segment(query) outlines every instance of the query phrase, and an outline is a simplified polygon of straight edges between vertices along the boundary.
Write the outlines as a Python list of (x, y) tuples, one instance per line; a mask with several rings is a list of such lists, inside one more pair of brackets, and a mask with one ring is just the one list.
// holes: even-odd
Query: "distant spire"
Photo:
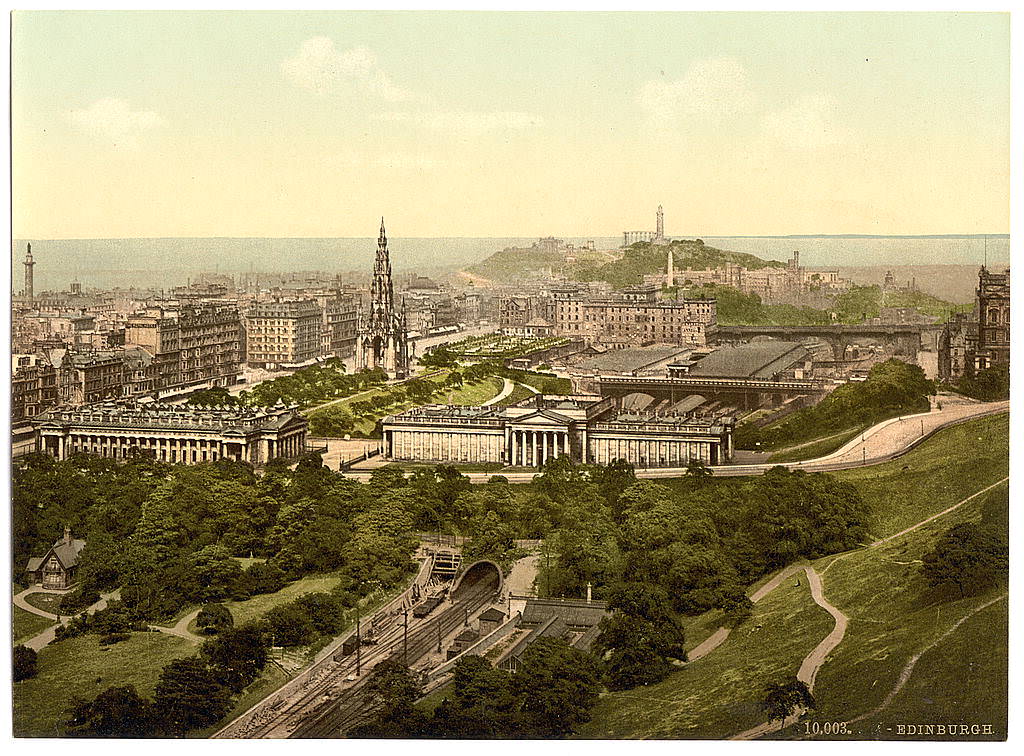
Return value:
[(386, 242), (386, 237), (384, 217), (382, 215), (379, 237), (379, 242)]

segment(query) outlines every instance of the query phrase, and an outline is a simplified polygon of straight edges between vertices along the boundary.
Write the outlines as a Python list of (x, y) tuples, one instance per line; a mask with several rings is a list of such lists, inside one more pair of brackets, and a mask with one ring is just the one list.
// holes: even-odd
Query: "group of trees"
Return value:
[[(67, 525), (87, 543), (80, 556), (78, 589), (66, 595), (60, 611), (69, 615), (97, 600), (100, 592), (120, 587), (122, 603), (116, 613), (128, 623), (168, 618), (188, 604), (201, 604), (277, 591), (286, 582), (313, 572), (341, 570), (346, 589), (361, 596), (377, 587), (396, 584), (411, 567), (416, 542), (411, 534), (414, 519), (425, 519), (420, 502), (403, 490), (405, 481), (379, 476), (367, 487), (324, 468), (318, 455), (306, 455), (292, 471), (284, 462), (271, 462), (259, 477), (247, 464), (226, 460), (192, 466), (172, 465), (140, 457), (122, 463), (82, 454), (61, 462), (45, 455), (31, 455), (19, 461), (13, 472), (12, 504), (14, 509), (13, 570), (18, 577), (29, 557), (43, 553)], [(238, 558), (254, 555), (266, 559), (243, 570)], [(104, 614), (81, 622), (106, 630)]]
[(1002, 363), (975, 372), (969, 364), (966, 374), (955, 381), (949, 386), (952, 390), (964, 395), (984, 401), (993, 401), (1010, 398), (1010, 372), (1008, 363)]
[(869, 425), (891, 417), (929, 411), (930, 407), (929, 397), (935, 394), (935, 383), (926, 378), (923, 369), (893, 358), (873, 365), (865, 381), (847, 383), (835, 389), (816, 405), (797, 411), (779, 422), (760, 428), (749, 422), (740, 424), (736, 430), (735, 443), (738, 448), (751, 449), (755, 448), (770, 449), (813, 439), (837, 430)]
[(430, 715), (416, 706), (416, 700), (423, 694), (417, 675), (396, 661), (382, 662), (375, 667), (367, 684), (368, 691), (375, 697), (378, 710), (375, 720), (351, 732), (354, 737), (490, 739), (511, 739), (561, 738), (572, 734), (577, 726), (588, 719), (600, 692), (599, 665), (593, 656), (570, 646), (561, 638), (540, 638), (525, 650), (515, 673), (495, 668), (483, 657), (467, 656), (456, 662), (451, 692)]

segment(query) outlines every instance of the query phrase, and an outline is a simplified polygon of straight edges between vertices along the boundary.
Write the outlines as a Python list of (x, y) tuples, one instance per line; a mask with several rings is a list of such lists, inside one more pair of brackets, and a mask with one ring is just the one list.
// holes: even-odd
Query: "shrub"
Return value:
[(17, 682), (34, 677), (36, 675), (37, 657), (36, 651), (23, 645), (18, 645), (13, 648), (12, 659), (12, 671), (13, 681)]

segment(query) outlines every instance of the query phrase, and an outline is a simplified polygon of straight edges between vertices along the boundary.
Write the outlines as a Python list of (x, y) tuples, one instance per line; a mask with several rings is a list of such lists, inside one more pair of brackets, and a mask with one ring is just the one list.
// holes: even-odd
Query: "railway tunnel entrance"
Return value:
[(456, 602), (464, 599), (473, 594), (479, 594), (485, 591), (500, 594), (503, 587), (503, 577), (500, 567), (491, 560), (480, 560), (470, 565), (456, 580), (451, 592), (452, 601)]

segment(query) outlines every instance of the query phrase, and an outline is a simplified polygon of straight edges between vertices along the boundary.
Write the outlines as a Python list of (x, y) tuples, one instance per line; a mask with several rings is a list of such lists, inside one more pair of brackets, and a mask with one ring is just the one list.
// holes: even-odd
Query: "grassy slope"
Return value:
[(976, 420), (943, 430), (906, 455), (885, 464), (834, 472), (836, 477), (854, 484), (871, 505), (874, 516), (873, 535), (881, 537), (895, 533), (934, 514), (1007, 475), (1009, 470), (1008, 415), (1004, 414)]
[(34, 614), (12, 605), (12, 636), (16, 645), (30, 639), (56, 623), (52, 620)]
[(641, 689), (605, 694), (594, 709), (591, 721), (581, 728), (580, 735), (590, 738), (723, 738), (764, 721), (758, 703), (762, 689), (766, 684), (795, 674), (802, 659), (832, 628), (831, 617), (811, 600), (805, 580), (796, 588), (795, 579), (787, 581), (758, 604), (752, 617), (732, 634), (728, 641), (709, 655), (688, 665), (660, 683)]
[(286, 586), (275, 593), (258, 595), (244, 601), (229, 601), (224, 603), (230, 610), (234, 618), (234, 625), (240, 625), (249, 620), (257, 618), (271, 609), (289, 602), (307, 593), (322, 592), (329, 592), (341, 581), (337, 574), (325, 574), (304, 577)]
[(62, 722), (66, 717), (73, 698), (91, 699), (110, 686), (132, 684), (144, 695), (151, 695), (163, 667), (174, 659), (192, 655), (196, 648), (184, 639), (157, 633), (134, 633), (129, 640), (111, 646), (100, 647), (97, 635), (87, 635), (53, 644), (39, 651), (36, 677), (13, 685), (13, 719), (15, 736), (53, 737), (64, 735)]
[(768, 459), (769, 463), (793, 462), (817, 458), (831, 453), (839, 449), (858, 435), (864, 429), (859, 427), (850, 429), (815, 440), (777, 451)]
[[(818, 721), (846, 721), (879, 705), (908, 661), (964, 616), (999, 593), (960, 600), (935, 602), (919, 574), (921, 555), (931, 548), (939, 534), (959, 522), (977, 518), (986, 499), (1000, 494), (998, 487), (913, 532), (881, 546), (817, 560), (814, 567), (822, 574), (826, 598), (851, 618), (846, 637), (819, 672), (815, 693), (820, 709), (811, 716)], [(751, 709), (743, 717), (730, 701), (755, 698), (764, 682), (759, 678), (733, 677), (733, 665), (743, 665), (746, 654), (768, 666), (793, 661), (794, 651), (765, 641), (777, 634), (788, 640), (809, 640), (805, 653), (832, 628), (831, 619), (820, 610), (801, 613), (800, 609), (810, 598), (789, 581), (757, 606), (754, 616), (713, 653), (658, 685), (603, 697), (581, 734), (587, 737), (725, 737), (758, 723)], [(943, 510), (1006, 476), (1008, 468), (1008, 424), (1006, 415), (977, 420), (942, 431), (902, 458), (882, 465), (832, 473), (856, 484), (875, 512), (875, 536), (889, 536)], [(977, 721), (1002, 722), (1005, 734), (1006, 602), (985, 610), (923, 656), (891, 710), (855, 725), (861, 737), (878, 737), (873, 728), (880, 722), (911, 722), (960, 721), (958, 711), (966, 711)], [(717, 610), (686, 620), (688, 649), (715, 631), (721, 613)], [(720, 701), (701, 692), (701, 687), (715, 686), (716, 674), (733, 680), (732, 692)], [(770, 629), (764, 614), (770, 608), (789, 625)], [(763, 624), (761, 640), (750, 645), (750, 626)], [(677, 723), (694, 718), (701, 721), (695, 728), (682, 731)], [(991, 620), (982, 633), (970, 635), (985, 616)], [(780, 737), (798, 737), (804, 730), (790, 727)], [(721, 732), (716, 729), (723, 715), (733, 725)], [(734, 659), (719, 667), (718, 658)], [(776, 661), (761, 659), (766, 652)], [(714, 674), (699, 673), (708, 666)], [(961, 652), (973, 642), (971, 653)]]

